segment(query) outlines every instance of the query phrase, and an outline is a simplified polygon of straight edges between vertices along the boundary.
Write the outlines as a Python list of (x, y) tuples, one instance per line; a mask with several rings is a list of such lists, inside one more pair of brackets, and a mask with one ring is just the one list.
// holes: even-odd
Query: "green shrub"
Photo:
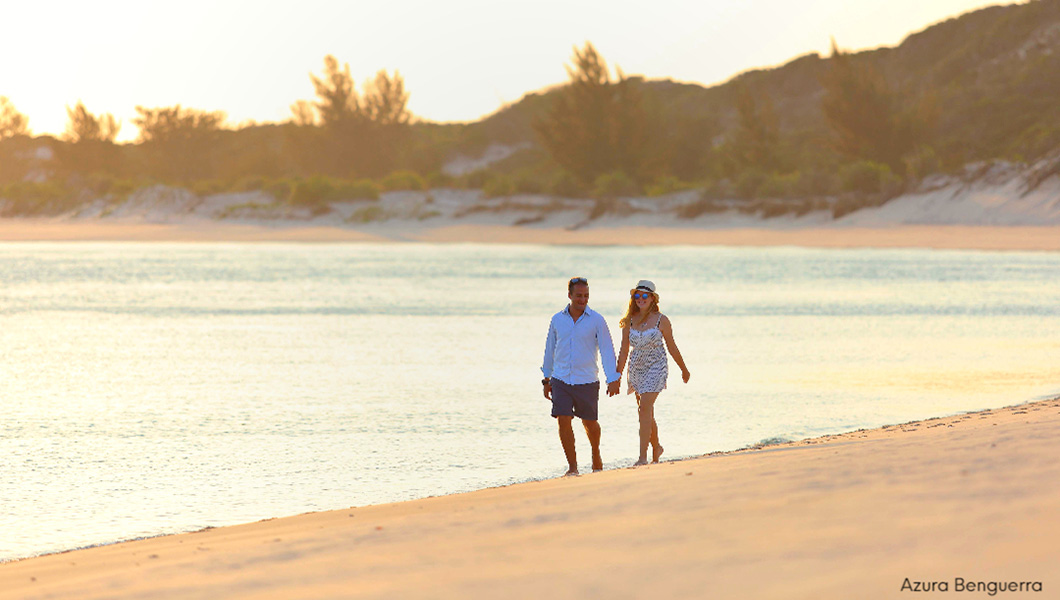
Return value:
[(315, 175), (305, 179), (300, 179), (296, 181), (290, 195), (289, 201), (291, 205), (318, 209), (326, 205), (333, 199), (336, 189), (335, 185), (329, 178), (319, 175)]
[(117, 180), (117, 178), (112, 175), (104, 173), (97, 173), (89, 176), (85, 183), (86, 188), (96, 195), (104, 195), (109, 193)]
[(514, 185), (511, 179), (505, 175), (497, 174), (486, 182), (482, 189), (484, 195), (489, 198), (502, 197), (510, 196), (514, 191)]
[(736, 189), (731, 180), (725, 178), (714, 181), (707, 181), (702, 188), (700, 192), (701, 199), (722, 199), (736, 197)]
[(551, 195), (570, 198), (574, 198), (584, 196), (587, 191), (580, 181), (567, 171), (561, 171), (553, 177), (548, 186), (548, 191)]
[(601, 217), (605, 215), (611, 215), (625, 217), (640, 211), (635, 208), (626, 200), (614, 197), (609, 198), (597, 198), (589, 212), (588, 219), (593, 220)]
[(418, 174), (412, 171), (406, 170), (402, 170), (389, 173), (381, 182), (383, 190), (390, 191), (410, 190), (415, 191), (424, 190), (426, 186), (422, 177)]
[(737, 180), (735, 187), (736, 195), (744, 199), (752, 199), (759, 197), (760, 189), (767, 177), (764, 173), (758, 170), (749, 170), (742, 173)]
[(681, 181), (675, 177), (670, 176), (666, 176), (658, 179), (651, 185), (647, 188), (646, 192), (649, 197), (656, 197), (661, 196), (675, 192), (684, 190), (691, 189), (692, 185)]
[(97, 196), (111, 195), (123, 199), (128, 196), (131, 192), (147, 184), (127, 179), (119, 179), (109, 174), (103, 173), (90, 175), (85, 185), (87, 189)]
[(838, 171), (842, 190), (848, 192), (856, 192), (870, 194), (880, 193), (896, 179), (888, 165), (870, 161), (865, 160), (845, 165)]
[(266, 186), (267, 181), (264, 177), (258, 176), (249, 176), (241, 178), (232, 186), (232, 190), (245, 192), (262, 190)]
[(830, 196), (839, 192), (839, 180), (835, 173), (831, 171), (822, 169), (813, 169), (800, 174), (795, 191), (796, 195), (809, 196)]
[(786, 175), (772, 174), (766, 177), (759, 186), (757, 193), (759, 197), (770, 198), (786, 198), (798, 195), (798, 190), (800, 183), (800, 175), (797, 171)]
[(254, 201), (239, 204), (226, 206), (217, 213), (217, 218), (221, 220), (231, 218), (237, 214), (245, 211), (249, 212), (264, 211), (274, 208), (276, 204), (253, 202)]
[(376, 204), (365, 206), (354, 211), (345, 221), (355, 223), (365, 223), (384, 220), (387, 216), (382, 207)]
[(494, 175), (489, 169), (480, 169), (466, 174), (461, 177), (462, 187), (469, 189), (482, 189), (485, 185)]
[(796, 213), (803, 203), (799, 201), (780, 199), (771, 199), (762, 201), (760, 207), (762, 218), (771, 218), (791, 213)]
[(545, 187), (541, 180), (530, 175), (523, 175), (516, 177), (514, 183), (514, 189), (515, 193), (526, 194), (541, 194), (545, 191)]
[(276, 201), (283, 202), (288, 201), (291, 197), (294, 186), (294, 181), (285, 178), (269, 181), (262, 187), (262, 191), (273, 196)]
[(440, 171), (433, 171), (427, 175), (426, 180), (427, 186), (432, 189), (437, 188), (450, 188), (456, 186), (458, 183), (455, 178)]
[(634, 196), (640, 193), (639, 186), (627, 175), (621, 171), (614, 171), (599, 176), (595, 179), (593, 192), (596, 197), (608, 199), (624, 196)]
[(18, 182), (12, 183), (0, 190), (0, 198), (7, 200), (2, 212), (4, 216), (56, 215), (73, 209), (81, 204), (76, 193), (66, 187), (63, 183), (56, 181), (41, 182)]
[(119, 199), (124, 199), (134, 191), (145, 185), (144, 183), (126, 179), (115, 179), (112, 183), (108, 192)]
[(908, 176), (917, 179), (921, 179), (930, 175), (940, 172), (942, 168), (941, 162), (936, 152), (930, 147), (921, 147), (904, 158), (905, 169)]
[(725, 212), (730, 208), (727, 205), (715, 199), (707, 197), (702, 197), (697, 201), (679, 206), (676, 213), (679, 218), (686, 219), (693, 219), (705, 214), (711, 214)]
[(341, 181), (336, 184), (332, 200), (378, 200), (380, 196), (381, 192), (380, 186), (371, 180), (364, 179), (353, 181)]
[(229, 190), (230, 186), (219, 180), (203, 180), (195, 181), (191, 187), (191, 191), (198, 196), (207, 196), (222, 193)]

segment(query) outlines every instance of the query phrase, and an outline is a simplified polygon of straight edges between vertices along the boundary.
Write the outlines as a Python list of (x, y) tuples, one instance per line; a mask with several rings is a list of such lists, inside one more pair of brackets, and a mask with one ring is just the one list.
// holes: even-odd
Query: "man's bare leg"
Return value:
[(572, 416), (558, 416), (557, 420), (561, 444), (569, 466), (566, 475), (577, 475), (578, 471), (575, 442), (575, 438), (572, 426)]
[(600, 451), (601, 429), (598, 421), (592, 420), (583, 420), (583, 424), (592, 448), (592, 467), (593, 471), (603, 471), (603, 466)]

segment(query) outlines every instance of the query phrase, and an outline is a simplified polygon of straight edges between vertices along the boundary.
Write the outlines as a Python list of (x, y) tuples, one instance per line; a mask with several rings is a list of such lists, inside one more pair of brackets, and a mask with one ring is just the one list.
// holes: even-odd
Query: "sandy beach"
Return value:
[(938, 598), (981, 585), (976, 597), (988, 597), (990, 582), (1025, 582), (1021, 591), (995, 592), (1003, 597), (1054, 597), (1060, 587), (1060, 458), (1060, 399), (654, 465), (529, 483), (450, 496), (312, 514), (75, 551), (0, 565), (0, 598), (542, 598), (897, 598), (931, 584)]
[(377, 230), (321, 225), (284, 224), (277, 225), (212, 222), (166, 223), (134, 222), (71, 222), (55, 220), (0, 219), (0, 241), (126, 241), (149, 242), (286, 242), (314, 243), (357, 242), (498, 243), (603, 246), (610, 245), (780, 246), (831, 248), (854, 248), (858, 247), (1049, 251), (1060, 251), (1060, 226), (1037, 226), (902, 225), (879, 227), (813, 227), (793, 229), (738, 227), (717, 229), (670, 226), (645, 226), (619, 224), (572, 230), (565, 227), (523, 227), (494, 223), (446, 224), (435, 226), (395, 224)]

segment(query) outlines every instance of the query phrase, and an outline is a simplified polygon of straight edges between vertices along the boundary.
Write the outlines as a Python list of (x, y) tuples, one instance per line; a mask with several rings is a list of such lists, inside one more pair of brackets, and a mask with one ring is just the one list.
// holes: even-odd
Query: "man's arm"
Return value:
[(617, 362), (614, 351), (612, 339), (605, 319), (597, 313), (597, 342), (603, 368), (608, 384), (608, 388), (607, 392), (609, 396), (613, 396), (619, 393), (621, 376), (617, 370)]
[[(545, 379), (550, 379), (553, 371), (556, 340), (557, 335), (555, 330), (554, 323), (550, 321), (549, 329), (547, 334), (545, 348), (541, 370)], [(543, 393), (545, 398), (551, 399), (551, 383), (543, 381)]]
[(545, 378), (550, 378), (553, 370), (556, 341), (557, 333), (555, 329), (554, 323), (550, 321), (549, 329), (547, 334), (541, 370)]

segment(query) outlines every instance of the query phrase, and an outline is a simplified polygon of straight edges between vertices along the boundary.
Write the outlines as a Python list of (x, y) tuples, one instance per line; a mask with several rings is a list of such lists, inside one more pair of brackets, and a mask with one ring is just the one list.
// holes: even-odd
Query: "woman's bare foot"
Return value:
[(640, 466), (648, 464), (648, 462), (645, 458), (641, 458), (636, 461), (633, 466)]
[(653, 446), (653, 458), (652, 463), (658, 463), (660, 458), (664, 452), (664, 448), (660, 445)]
[(579, 470), (575, 468), (571, 468), (564, 474), (565, 478), (567, 476), (578, 476), (579, 474)]

